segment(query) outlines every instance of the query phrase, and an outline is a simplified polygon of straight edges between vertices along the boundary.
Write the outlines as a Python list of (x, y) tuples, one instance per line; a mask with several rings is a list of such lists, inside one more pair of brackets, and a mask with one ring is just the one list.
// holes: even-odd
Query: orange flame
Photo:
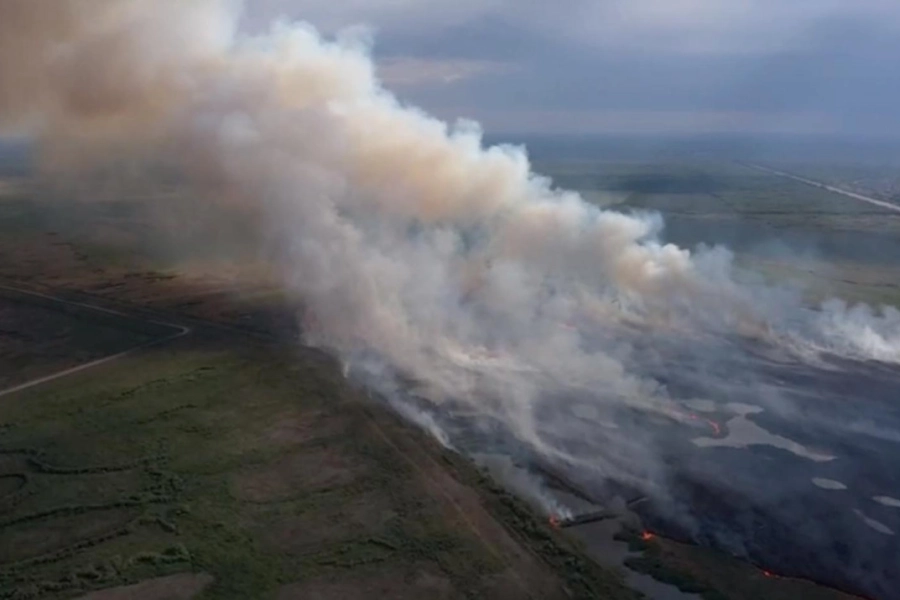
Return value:
[(558, 517), (552, 514), (549, 518), (549, 523), (553, 528), (558, 529), (560, 526), (560, 521)]
[(643, 531), (641, 535), (641, 539), (645, 541), (649, 541), (654, 539), (655, 535), (652, 533), (648, 531)]

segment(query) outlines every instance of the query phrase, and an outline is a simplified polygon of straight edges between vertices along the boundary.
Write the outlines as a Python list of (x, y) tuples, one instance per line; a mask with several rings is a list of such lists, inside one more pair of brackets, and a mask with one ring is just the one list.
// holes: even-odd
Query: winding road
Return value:
[(103, 313), (134, 321), (139, 320), (152, 324), (172, 329), (176, 332), (171, 335), (139, 345), (127, 350), (45, 376), (28, 381), (0, 391), (0, 398), (46, 383), (118, 360), (149, 348), (166, 343), (185, 336), (191, 333), (193, 329), (177, 324), (139, 318), (122, 312), (94, 305), (69, 300), (33, 291), (8, 286), (0, 285), (0, 291), (12, 292), (18, 294), (90, 311)]

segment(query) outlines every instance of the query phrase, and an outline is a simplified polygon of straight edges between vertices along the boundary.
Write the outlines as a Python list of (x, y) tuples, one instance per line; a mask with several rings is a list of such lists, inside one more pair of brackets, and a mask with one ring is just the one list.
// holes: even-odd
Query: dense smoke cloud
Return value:
[[(477, 412), (487, 422), (499, 422), (522, 444), (554, 460), (584, 463), (604, 474), (632, 480), (652, 480), (658, 467), (650, 434), (616, 425), (607, 414), (625, 408), (680, 419), (664, 383), (650, 374), (654, 365), (664, 372), (667, 351), (715, 378), (715, 357), (731, 348), (735, 337), (760, 341), (789, 353), (824, 349), (859, 357), (900, 362), (900, 321), (896, 313), (829, 305), (824, 312), (807, 311), (791, 293), (735, 283), (729, 252), (720, 248), (693, 252), (657, 241), (663, 224), (657, 215), (624, 215), (600, 209), (532, 174), (523, 149), (482, 146), (478, 126), (469, 122), (450, 127), (400, 103), (376, 81), (365, 34), (351, 32), (326, 42), (309, 25), (281, 23), (264, 36), (239, 36), (240, 6), (225, 0), (68, 0), (61, 2), (6, 0), (0, 6), (0, 128), (39, 139), (50, 162), (77, 165), (124, 152), (168, 157), (207, 198), (253, 207), (264, 217), (266, 235), (279, 243), (284, 280), (308, 308), (303, 317), (308, 341), (333, 350), (358, 374), (385, 387), (404, 380), (424, 402)], [(605, 445), (586, 461), (569, 450), (572, 442), (595, 440), (600, 427)], [(543, 411), (547, 399), (574, 406), (571, 421), (549, 418)], [(748, 384), (722, 376), (716, 382), (720, 391)]]

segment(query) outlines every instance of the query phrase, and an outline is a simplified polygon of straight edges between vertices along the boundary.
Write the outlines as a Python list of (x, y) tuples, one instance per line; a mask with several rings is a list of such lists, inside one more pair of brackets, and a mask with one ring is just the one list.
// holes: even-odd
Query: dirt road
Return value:
[(93, 305), (72, 301), (41, 293), (8, 286), (0, 285), (1, 290), (81, 309), (113, 315), (122, 318), (132, 320), (140, 320), (147, 323), (172, 329), (175, 333), (150, 342), (139, 345), (127, 350), (45, 376), (34, 379), (0, 391), (0, 398), (58, 379), (115, 361), (145, 349), (166, 343), (185, 336), (191, 333), (192, 329), (178, 324), (142, 319), (122, 312)]

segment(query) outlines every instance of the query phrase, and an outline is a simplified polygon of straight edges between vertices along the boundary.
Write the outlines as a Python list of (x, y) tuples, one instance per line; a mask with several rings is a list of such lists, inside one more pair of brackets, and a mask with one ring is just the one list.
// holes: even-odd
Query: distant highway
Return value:
[(811, 186), (820, 188), (838, 194), (896, 212), (900, 213), (900, 205), (877, 199), (829, 185), (824, 183), (806, 178), (790, 173), (752, 163), (741, 162), (740, 164), (749, 168), (797, 181)]

